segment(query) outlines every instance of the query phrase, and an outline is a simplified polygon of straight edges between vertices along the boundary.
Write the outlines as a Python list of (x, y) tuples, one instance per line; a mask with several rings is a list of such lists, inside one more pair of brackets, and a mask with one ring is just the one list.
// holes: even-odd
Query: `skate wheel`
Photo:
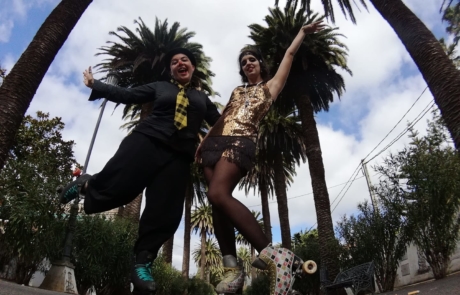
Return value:
[(60, 186), (57, 186), (56, 191), (57, 193), (61, 193), (63, 191), (64, 187), (62, 185), (58, 185)]
[(307, 261), (303, 263), (305, 264), (302, 265), (302, 269), (305, 273), (309, 274), (313, 274), (315, 273), (317, 269), (317, 265), (314, 261), (310, 260)]

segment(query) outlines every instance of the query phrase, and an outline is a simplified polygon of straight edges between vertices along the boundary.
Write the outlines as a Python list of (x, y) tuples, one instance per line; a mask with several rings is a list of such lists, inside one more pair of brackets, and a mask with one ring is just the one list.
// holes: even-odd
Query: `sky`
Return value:
[[(377, 184), (379, 179), (372, 167), (381, 163), (385, 156), (402, 148), (409, 142), (408, 136), (403, 136), (387, 149), (382, 151), (411, 122), (432, 102), (433, 98), (428, 90), (423, 92), (427, 85), (406, 50), (390, 26), (369, 3), (368, 11), (361, 6), (356, 11), (357, 25), (353, 24), (340, 14), (340, 9), (336, 7), (336, 23), (330, 25), (338, 28), (345, 37), (340, 40), (349, 47), (348, 67), (354, 72), (352, 76), (342, 72), (346, 85), (346, 92), (341, 98), (335, 97), (329, 112), (316, 115), (321, 146), (334, 224), (344, 215), (356, 214), (357, 204), (369, 199), (369, 191), (362, 171), (358, 168), (362, 159), (366, 160), (372, 184)], [(104, 57), (95, 55), (107, 41), (117, 41), (108, 33), (123, 25), (135, 31), (134, 20), (141, 17), (148, 27), (154, 28), (155, 18), (172, 23), (179, 22), (181, 27), (197, 33), (191, 41), (201, 43), (206, 54), (212, 58), (211, 69), (216, 75), (212, 87), (222, 95), (211, 99), (226, 104), (234, 87), (241, 84), (236, 61), (239, 51), (245, 44), (250, 44), (248, 24), (256, 23), (264, 25), (264, 16), (268, 14), (268, 8), (274, 5), (274, 0), (229, 1), (201, 0), (190, 1), (182, 0), (131, 0), (128, 6), (126, 0), (94, 0), (75, 27), (46, 74), (27, 112), (33, 116), (39, 110), (62, 118), (66, 125), (63, 135), (66, 140), (75, 140), (74, 150), (77, 161), (83, 164), (99, 113), (100, 102), (92, 103), (87, 100), (91, 91), (82, 82), (82, 70), (100, 62)], [(55, 0), (0, 0), (0, 64), (8, 70), (12, 68), (33, 37), (40, 26), (59, 1)], [(308, 163), (297, 166), (297, 174), (288, 190), (289, 215), (292, 234), (315, 227), (316, 219)], [(115, 104), (109, 102), (105, 111), (88, 168), (88, 173), (97, 173), (113, 155), (122, 139), (126, 136), (126, 131), (120, 129), (122, 107), (114, 109)], [(438, 38), (444, 36), (445, 25), (441, 20), (439, 9), (443, 0), (402, 0), (413, 11)], [(182, 222), (174, 238), (173, 266), (182, 269), (183, 225)], [(233, 195), (252, 210), (261, 211), (259, 196), (236, 190)], [(270, 207), (274, 243), (281, 242), (276, 200), (271, 200)], [(429, 111), (414, 127), (423, 134), (431, 116)], [(321, 1), (313, 0), (312, 10), (322, 13)], [(192, 234), (191, 249), (199, 245), (199, 236)], [(196, 265), (191, 264), (191, 274), (196, 272)]]

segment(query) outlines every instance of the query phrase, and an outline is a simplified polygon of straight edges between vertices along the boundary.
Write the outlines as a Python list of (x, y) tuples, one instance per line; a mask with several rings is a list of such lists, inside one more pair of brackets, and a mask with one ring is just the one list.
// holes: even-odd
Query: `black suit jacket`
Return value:
[(153, 102), (152, 112), (135, 127), (134, 131), (139, 132), (158, 139), (166, 143), (175, 149), (188, 154), (194, 156), (197, 135), (200, 129), (203, 119), (212, 126), (219, 119), (220, 114), (215, 106), (204, 92), (191, 88), (186, 92), (189, 103), (187, 110), (187, 126), (179, 131), (174, 125), (174, 119), (176, 103), (176, 99), (179, 89), (177, 85), (166, 81), (156, 82), (133, 88), (125, 88), (114, 86), (95, 80), (92, 92), (89, 99), (90, 101), (102, 98), (118, 103), (129, 104), (140, 104), (149, 102)]

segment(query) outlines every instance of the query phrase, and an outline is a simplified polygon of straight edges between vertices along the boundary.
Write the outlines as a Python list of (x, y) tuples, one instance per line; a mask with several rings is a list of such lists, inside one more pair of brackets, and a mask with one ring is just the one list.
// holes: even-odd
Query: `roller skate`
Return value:
[(222, 281), (217, 285), (215, 289), (218, 294), (232, 295), (237, 294), (242, 294), (242, 290), (244, 285), (245, 274), (241, 259), (237, 265), (236, 257), (228, 255), (228, 257), (224, 257), (224, 276)]
[(292, 287), (296, 277), (301, 276), (302, 273), (312, 274), (316, 272), (317, 267), (315, 262), (311, 261), (304, 262), (301, 258), (297, 256), (290, 250), (283, 248), (276, 248), (270, 245), (261, 251), (257, 259), (253, 262), (253, 266), (262, 270), (267, 270), (268, 272), (270, 283), (270, 295), (290, 295), (292, 291)]

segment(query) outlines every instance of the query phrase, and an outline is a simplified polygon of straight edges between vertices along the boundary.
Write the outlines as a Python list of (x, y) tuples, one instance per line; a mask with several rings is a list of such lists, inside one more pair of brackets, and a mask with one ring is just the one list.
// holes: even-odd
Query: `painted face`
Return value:
[(241, 67), (243, 71), (247, 77), (255, 77), (260, 76), (260, 63), (258, 59), (252, 55), (246, 55), (244, 56), (243, 56), (240, 62)]
[(189, 58), (185, 55), (180, 53), (173, 56), (170, 63), (171, 76), (177, 81), (181, 84), (183, 85), (190, 82), (192, 76), (195, 69)]

